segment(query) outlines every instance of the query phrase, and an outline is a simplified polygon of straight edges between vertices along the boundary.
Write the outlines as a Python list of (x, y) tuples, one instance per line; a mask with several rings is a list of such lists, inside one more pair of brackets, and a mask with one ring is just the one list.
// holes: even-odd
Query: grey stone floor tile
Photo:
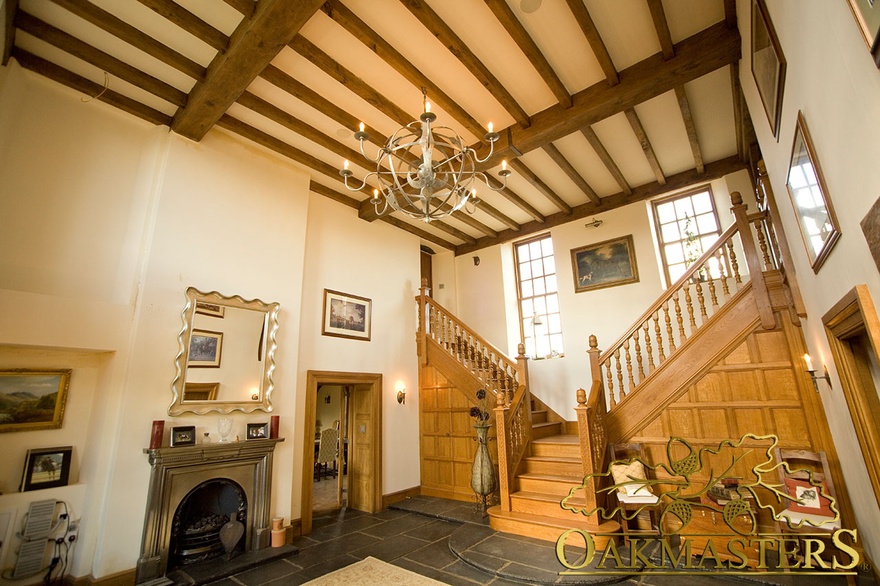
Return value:
[(363, 533), (377, 537), (386, 538), (403, 533), (407, 532), (415, 528), (431, 523), (434, 519), (421, 515), (409, 513), (403, 516), (383, 522), (379, 524), (361, 530)]
[(343, 555), (329, 559), (326, 561), (304, 569), (293, 575), (298, 579), (302, 578), (306, 581), (313, 579), (360, 561), (360, 558), (350, 555)]
[(279, 578), (289, 576), (299, 571), (299, 568), (290, 563), (286, 560), (282, 559), (250, 569), (235, 575), (236, 580), (246, 586), (259, 586), (269, 581)]
[(486, 584), (485, 580), (477, 581), (449, 572), (445, 570), (441, 570), (420, 564), (406, 558), (399, 558), (393, 562), (393, 564), (405, 569), (442, 582), (451, 586), (474, 586), (480, 584)]
[(381, 541), (380, 539), (361, 533), (353, 533), (336, 539), (307, 548), (301, 550), (293, 562), (298, 566), (304, 568), (308, 568), (321, 563), (331, 558), (348, 554), (349, 552), (358, 550)]
[(441, 569), (453, 563), (459, 559), (449, 550), (447, 541), (443, 539), (428, 544), (420, 548), (407, 553), (404, 557), (407, 559), (420, 564), (438, 569)]
[(405, 535), (411, 536), (431, 542), (441, 539), (447, 538), (453, 532), (461, 526), (457, 523), (441, 520), (432, 520), (430, 522), (405, 532)]
[(368, 516), (361, 516), (353, 519), (347, 519), (343, 522), (325, 526), (312, 532), (310, 538), (319, 542), (328, 541), (336, 538), (340, 536), (362, 530), (385, 522)]
[(351, 550), (349, 553), (361, 559), (368, 557), (373, 557), (380, 560), (388, 562), (405, 555), (424, 546), (426, 542), (418, 539), (401, 535), (397, 535), (389, 538), (356, 550)]

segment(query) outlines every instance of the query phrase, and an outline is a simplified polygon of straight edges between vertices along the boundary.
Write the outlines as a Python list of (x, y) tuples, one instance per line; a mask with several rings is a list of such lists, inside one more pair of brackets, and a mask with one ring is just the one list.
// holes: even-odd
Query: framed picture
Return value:
[(817, 273), (841, 235), (838, 223), (832, 207), (828, 192), (810, 136), (803, 113), (799, 111), (788, 175), (786, 183), (813, 271)]
[(0, 371), (0, 432), (26, 431), (61, 428), (71, 373), (71, 369), (51, 370), (12, 369)]
[(195, 426), (178, 426), (172, 428), (170, 443), (172, 447), (195, 445), (196, 439)]
[(322, 331), (323, 335), (349, 338), (367, 341), (371, 340), (371, 300), (366, 298), (330, 290), (324, 288), (323, 320)]
[(184, 392), (183, 401), (212, 401), (217, 399), (219, 387), (219, 382), (186, 382), (184, 386)]
[(72, 455), (72, 446), (64, 446), (62, 447), (32, 449), (27, 452), (20, 490), (22, 492), (68, 485)]
[(786, 62), (766, 7), (763, 0), (751, 0), (751, 69), (761, 99), (768, 118), (773, 136), (778, 137), (780, 119), (786, 67)]
[(638, 282), (639, 280), (632, 235), (604, 241), (571, 250), (572, 264), (576, 293), (608, 287)]
[(194, 329), (191, 334), (187, 367), (219, 367), (221, 359), (222, 349), (223, 333), (204, 330), (200, 330)]
[(225, 314), (225, 306), (218, 304), (200, 301), (196, 301), (195, 313), (214, 317), (223, 318)]
[(269, 422), (263, 423), (247, 423), (246, 428), (246, 440), (265, 439), (269, 438)]
[(864, 235), (878, 271), (880, 273), (880, 198), (874, 202), (874, 203), (860, 223)]

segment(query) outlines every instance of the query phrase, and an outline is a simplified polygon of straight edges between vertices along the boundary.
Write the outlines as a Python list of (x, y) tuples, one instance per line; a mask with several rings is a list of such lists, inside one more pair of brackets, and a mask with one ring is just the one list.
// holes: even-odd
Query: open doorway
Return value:
[(382, 374), (317, 371), (308, 371), (307, 384), (304, 441), (301, 514), (302, 534), (311, 532), (313, 513), (318, 510), (348, 507), (367, 512), (378, 512), (382, 505), (381, 452), (381, 402)]

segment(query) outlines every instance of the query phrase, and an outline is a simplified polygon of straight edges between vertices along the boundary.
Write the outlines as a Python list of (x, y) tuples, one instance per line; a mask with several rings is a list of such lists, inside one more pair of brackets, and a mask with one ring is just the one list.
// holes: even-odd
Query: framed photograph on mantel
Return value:
[(323, 321), (322, 330), (323, 335), (349, 338), (367, 341), (371, 340), (371, 307), (372, 303), (370, 299), (327, 289), (324, 289)]
[(786, 63), (782, 50), (763, 0), (751, 0), (751, 70), (762, 102), (770, 124), (770, 128), (774, 137), (778, 137), (780, 119), (781, 115)]
[(632, 235), (604, 241), (571, 250), (572, 264), (576, 293), (597, 289), (638, 282), (639, 280)]
[(827, 258), (841, 233), (831, 202), (828, 190), (824, 180), (803, 113), (799, 111), (788, 175), (786, 183), (813, 271), (817, 273)]

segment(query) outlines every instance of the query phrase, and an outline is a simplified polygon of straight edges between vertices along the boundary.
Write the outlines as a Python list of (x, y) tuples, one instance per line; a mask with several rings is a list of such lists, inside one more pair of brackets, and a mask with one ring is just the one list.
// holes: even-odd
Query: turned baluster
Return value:
[(620, 358), (620, 350), (618, 347), (614, 352), (615, 365), (619, 391), (620, 395), (620, 399), (623, 400), (627, 394), (623, 382), (624, 384), (622, 369), (622, 364)]
[(653, 356), (652, 347), (650, 338), (649, 333), (649, 320), (646, 320), (643, 325), (643, 329), (645, 342), (646, 352), (648, 356), (649, 372), (653, 371), (655, 367)]
[(659, 311), (653, 314), (654, 325), (655, 333), (655, 341), (657, 346), (658, 354), (658, 362), (662, 364), (665, 360), (664, 344), (663, 343), (661, 329), (659, 322)]
[(700, 310), (701, 318), (701, 323), (705, 323), (707, 319), (707, 314), (706, 310), (702, 282), (698, 280), (695, 284), (696, 291), (697, 289), (698, 305)]
[(674, 341), (673, 330), (670, 317), (669, 310), (669, 304), (667, 300), (662, 307), (664, 314), (664, 318), (668, 339), (669, 346), (670, 350), (670, 354), (676, 350), (676, 346)]
[(635, 387), (635, 382), (633, 378), (633, 374), (632, 363), (631, 357), (629, 349), (629, 341), (628, 339), (623, 342), (624, 354), (626, 363), (627, 377), (629, 385), (627, 387), (631, 389)]
[(725, 269), (726, 269), (725, 260), (721, 249), (720, 247), (716, 253), (716, 257), (718, 260), (718, 265), (721, 278), (722, 287), (722, 291), (725, 299), (729, 299), (730, 293), (728, 283), (728, 276)]
[(468, 336), (469, 342), (468, 346), (469, 354), (469, 363), (472, 368), (476, 360), (476, 342), (471, 334)]
[(715, 279), (712, 277), (711, 272), (707, 271), (709, 274), (708, 286), (709, 286), (710, 297), (713, 309), (717, 309), (719, 306), (716, 291)]
[(605, 365), (607, 391), (609, 396), (609, 410), (616, 406), (617, 402), (615, 398), (612, 371), (610, 361), (611, 363), (611, 359), (609, 358)]
[(766, 222), (766, 226), (767, 232), (769, 236), (770, 244), (774, 253), (774, 257), (776, 258), (776, 264), (782, 264), (782, 259), (781, 252), (775, 229), (768, 215)]
[(636, 329), (633, 336), (634, 340), (634, 347), (636, 356), (638, 376), (640, 381), (645, 378), (645, 374), (643, 366), (643, 360), (640, 347), (639, 336), (640, 330)]
[(764, 264), (764, 270), (771, 270), (774, 268), (773, 263), (769, 254), (766, 237), (764, 231), (764, 227), (762, 221), (754, 223), (757, 238), (762, 255)]
[(690, 293), (690, 285), (686, 284), (684, 287), (686, 310), (688, 315), (690, 327), (690, 331), (692, 335), (695, 331), (697, 326), (696, 327), (695, 314), (694, 316), (692, 301)]
[(736, 258), (732, 241), (728, 241), (727, 244), (728, 251), (732, 269), (736, 284), (740, 285), (742, 282), (741, 276), (738, 269), (738, 264)]
[(687, 336), (683, 325), (683, 321), (679, 298), (679, 294), (677, 291), (673, 297), (676, 319), (678, 327), (680, 338), (680, 344), (682, 344), (687, 340)]

